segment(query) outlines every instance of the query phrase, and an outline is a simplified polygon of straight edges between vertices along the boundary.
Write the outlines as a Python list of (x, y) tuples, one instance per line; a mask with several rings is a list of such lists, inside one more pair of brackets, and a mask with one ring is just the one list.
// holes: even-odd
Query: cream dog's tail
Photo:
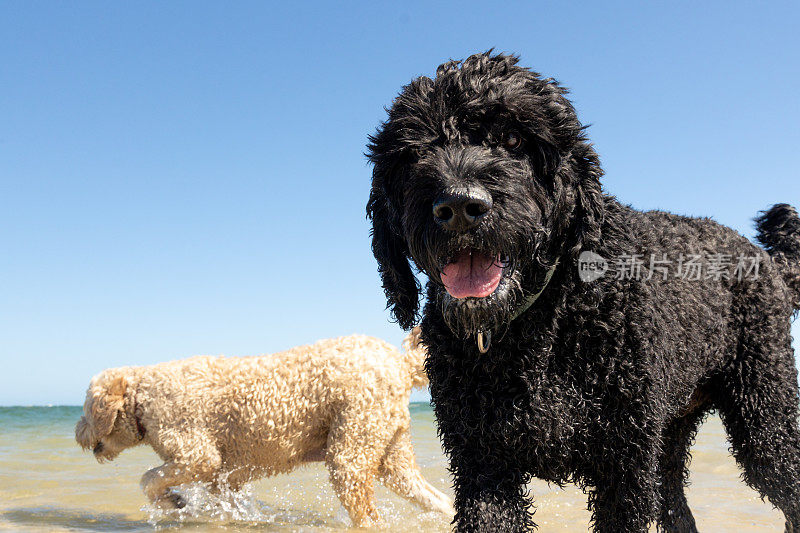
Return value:
[(420, 336), (421, 332), (420, 326), (415, 326), (403, 342), (403, 356), (408, 365), (413, 388), (420, 388), (428, 386), (428, 378), (424, 368), (424, 363), (427, 356), (427, 350), (421, 342)]

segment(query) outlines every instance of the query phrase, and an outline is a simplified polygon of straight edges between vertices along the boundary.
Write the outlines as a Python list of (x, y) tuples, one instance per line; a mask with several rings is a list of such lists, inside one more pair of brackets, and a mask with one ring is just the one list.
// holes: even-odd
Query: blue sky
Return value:
[(779, 2), (758, 5), (744, 2), (517, 3), (455, 2), (354, 3), (60, 2), (8, 1), (0, 6), (0, 404), (80, 404), (90, 377), (104, 367), (154, 362), (201, 353), (239, 355), (269, 352), (326, 337), (362, 331), (399, 343), (403, 333), (389, 321), (370, 246), (364, 211), (371, 171), (363, 155), (366, 138), (384, 117), (384, 107), (413, 76), (433, 74), (438, 63), (491, 48), (518, 53), (524, 64), (565, 83), (607, 170), (604, 189), (638, 208), (659, 208), (690, 215), (709, 215), (751, 237), (753, 215), (776, 201), (800, 204), (797, 158), (800, 135), (799, 3)]

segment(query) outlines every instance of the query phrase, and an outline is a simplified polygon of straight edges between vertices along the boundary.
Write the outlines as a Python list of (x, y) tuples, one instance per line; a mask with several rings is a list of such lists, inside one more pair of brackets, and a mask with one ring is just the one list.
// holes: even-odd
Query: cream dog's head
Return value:
[(87, 391), (84, 407), (84, 414), (78, 422), (75, 430), (76, 440), (84, 450), (91, 449), (99, 462), (113, 460), (122, 450), (139, 444), (142, 440), (142, 433), (134, 413), (133, 390), (126, 378), (124, 369), (110, 369), (99, 374), (93, 378)]

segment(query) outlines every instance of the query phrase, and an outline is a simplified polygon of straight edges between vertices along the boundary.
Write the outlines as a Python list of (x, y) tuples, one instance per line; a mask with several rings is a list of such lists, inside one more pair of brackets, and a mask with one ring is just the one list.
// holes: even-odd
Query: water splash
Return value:
[[(216, 525), (261, 526), (266, 524), (295, 526), (292, 530), (298, 530), (296, 526), (304, 526), (299, 531), (317, 531), (321, 528), (329, 531), (332, 525), (347, 528), (349, 521), (343, 509), (344, 516), (325, 516), (313, 511), (297, 509), (291, 506), (292, 490), (288, 488), (278, 499), (277, 505), (266, 503), (256, 498), (252, 484), (247, 484), (239, 490), (233, 490), (226, 481), (225, 475), (216, 484), (197, 482), (187, 483), (171, 489), (186, 504), (179, 509), (157, 504), (147, 504), (140, 509), (148, 515), (148, 523), (156, 529), (161, 529), (197, 523), (212, 523)], [(316, 495), (315, 499), (320, 500), (324, 495)]]
[[(257, 498), (254, 486), (248, 483), (238, 491), (231, 489), (224, 479), (213, 488), (210, 483), (194, 482), (173, 488), (174, 493), (180, 496), (186, 505), (179, 509), (151, 504), (143, 506), (141, 510), (147, 514), (149, 524), (156, 530), (210, 525), (227, 529), (241, 530), (254, 528), (295, 532), (348, 531), (353, 530), (350, 518), (330, 488), (326, 471), (315, 473), (306, 472), (307, 476), (303, 483), (281, 484), (266, 490), (259, 488), (258, 494), (271, 502), (267, 503)], [(400, 499), (390, 495), (386, 489), (377, 487), (376, 507), (382, 519), (382, 523), (369, 529), (376, 532), (449, 531), (449, 519), (436, 512), (424, 512)]]

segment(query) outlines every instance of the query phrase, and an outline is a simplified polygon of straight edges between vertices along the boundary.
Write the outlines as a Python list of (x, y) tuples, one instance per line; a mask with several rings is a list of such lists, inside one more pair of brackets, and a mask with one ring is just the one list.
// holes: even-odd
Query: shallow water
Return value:
[[(110, 464), (98, 464), (88, 452), (82, 452), (73, 439), (74, 426), (81, 413), (80, 407), (0, 407), (0, 529), (18, 531), (144, 531), (182, 529), (193, 531), (240, 531), (320, 532), (350, 530), (348, 517), (330, 488), (324, 468), (319, 462), (289, 474), (253, 483), (243, 494), (223, 496), (222, 501), (208, 495), (201, 486), (186, 487), (184, 494), (191, 504), (180, 512), (165, 513), (147, 505), (137, 483), (144, 471), (160, 463), (155, 454), (147, 446), (128, 450)], [(692, 477), (687, 494), (701, 532), (783, 532), (783, 516), (739, 480), (739, 471), (730, 456), (720, 422), (713, 416), (703, 426), (693, 449)], [(537, 481), (529, 487), (537, 502), (536, 519), (540, 532), (587, 531), (586, 496), (571, 485), (562, 490)], [(412, 404), (412, 431), (417, 458), (427, 479), (441, 490), (451, 493), (446, 465), (436, 434), (432, 412), (426, 404)], [(449, 531), (447, 520), (434, 513), (422, 513), (418, 508), (379, 486), (376, 491), (379, 509), (386, 522), (385, 532)]]

